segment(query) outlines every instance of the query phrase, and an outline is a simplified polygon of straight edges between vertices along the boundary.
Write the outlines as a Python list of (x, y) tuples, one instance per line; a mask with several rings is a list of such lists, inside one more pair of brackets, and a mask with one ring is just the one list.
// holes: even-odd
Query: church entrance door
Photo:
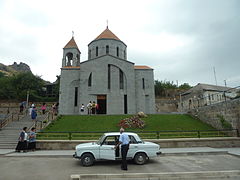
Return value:
[(97, 112), (99, 114), (106, 114), (107, 111), (105, 110), (107, 110), (106, 105), (107, 100), (106, 95), (98, 95), (97, 98), (98, 109)]

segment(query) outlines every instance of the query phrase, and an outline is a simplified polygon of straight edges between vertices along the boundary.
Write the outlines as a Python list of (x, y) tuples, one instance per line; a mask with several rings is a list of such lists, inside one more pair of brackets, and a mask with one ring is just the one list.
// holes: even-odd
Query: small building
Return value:
[(222, 102), (233, 98), (237, 96), (236, 89), (231, 88), (229, 87), (213, 85), (205, 84), (198, 83), (197, 85), (183, 93), (181, 93), (178, 108), (179, 106), (179, 111), (185, 111), (203, 106), (205, 106)]
[(134, 114), (140, 111), (151, 114), (155, 112), (155, 104), (154, 81), (153, 69), (145, 65), (136, 65), (127, 58), (127, 45), (114, 34), (107, 27), (100, 35), (88, 44), (88, 58), (86, 61), (80, 62), (80, 57), (81, 53), (73, 37), (70, 40), (63, 49), (63, 55), (61, 72), (59, 98), (59, 114), (80, 114), (80, 108), (81, 104), (85, 104), (85, 115), (87, 112), (86, 107), (90, 100), (91, 102), (95, 101), (98, 105), (98, 114)]

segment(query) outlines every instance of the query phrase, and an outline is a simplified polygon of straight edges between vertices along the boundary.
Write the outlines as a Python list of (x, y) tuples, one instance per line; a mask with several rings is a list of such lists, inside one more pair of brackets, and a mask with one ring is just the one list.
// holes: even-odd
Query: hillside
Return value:
[(15, 61), (12, 65), (5, 65), (1, 63), (0, 64), (0, 72), (1, 72), (7, 75), (11, 75), (15, 73), (22, 72), (30, 72), (32, 73), (30, 68), (27, 64), (20, 62), (18, 65)]

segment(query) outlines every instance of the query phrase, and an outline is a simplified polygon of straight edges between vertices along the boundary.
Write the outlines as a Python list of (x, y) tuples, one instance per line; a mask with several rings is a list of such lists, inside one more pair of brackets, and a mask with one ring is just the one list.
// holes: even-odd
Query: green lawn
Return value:
[[(82, 116), (78, 116), (70, 115), (68, 116), (62, 116), (47, 127), (43, 132), (64, 131), (118, 131), (119, 127), (117, 125), (119, 121), (127, 117), (130, 117), (130, 115), (106, 115), (88, 116), (86, 115)], [(150, 115), (146, 118), (141, 119), (145, 121), (146, 125), (142, 131), (170, 131), (174, 130), (179, 131), (186, 130), (184, 131), (193, 130), (208, 130), (215, 129), (210, 126), (196, 119), (195, 119), (188, 115), (170, 114), (157, 114), (153, 115)], [(126, 129), (129, 131), (141, 131), (141, 129)]]

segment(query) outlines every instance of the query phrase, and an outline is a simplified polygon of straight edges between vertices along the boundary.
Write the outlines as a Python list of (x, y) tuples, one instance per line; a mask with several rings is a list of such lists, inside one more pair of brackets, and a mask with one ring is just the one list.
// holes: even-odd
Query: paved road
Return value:
[[(71, 174), (108, 174), (131, 173), (129, 174), (138, 173), (161, 173), (180, 172), (225, 171), (240, 170), (240, 157), (236, 155), (232, 155), (221, 151), (206, 153), (189, 153), (191, 154), (181, 153), (163, 154), (163, 156), (150, 160), (146, 165), (136, 165), (130, 161), (128, 166), (129, 170), (126, 172), (120, 171), (120, 161), (106, 161), (96, 162), (94, 166), (88, 167), (82, 167), (79, 160), (74, 159), (69, 155), (74, 151), (51, 151), (52, 154), (46, 151), (39, 152), (27, 153), (16, 153), (4, 154), (0, 156), (0, 180), (11, 180), (15, 179), (22, 180), (28, 179), (35, 180), (69, 180)], [(239, 179), (240, 177), (233, 177), (232, 179)]]

